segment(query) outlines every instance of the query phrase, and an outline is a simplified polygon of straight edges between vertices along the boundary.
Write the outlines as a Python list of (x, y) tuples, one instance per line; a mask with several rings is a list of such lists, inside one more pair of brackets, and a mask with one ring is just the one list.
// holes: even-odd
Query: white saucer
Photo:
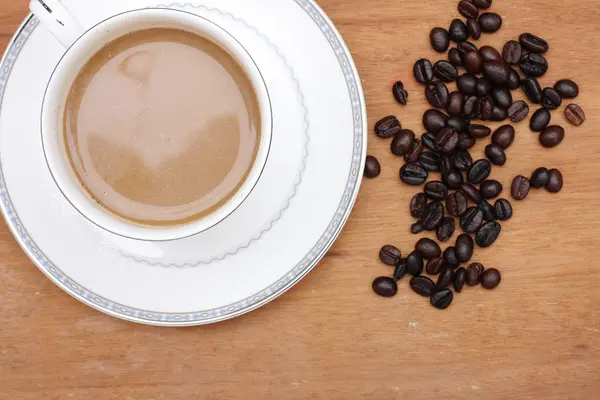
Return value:
[(349, 215), (359, 190), (366, 151), (366, 110), (360, 82), (350, 54), (332, 23), (315, 3), (309, 0), (260, 0), (196, 1), (172, 4), (161, 4), (145, 0), (102, 2), (94, 0), (64, 0), (75, 15), (92, 24), (122, 11), (146, 7), (172, 7), (195, 13), (213, 21), (236, 37), (253, 57), (265, 80), (273, 105), (273, 140), (270, 156), (261, 180), (245, 203), (221, 224), (196, 236), (175, 241), (159, 243), (129, 240), (107, 232), (90, 223), (67, 202), (54, 183), (44, 161), (41, 145), (39, 118), (43, 93), (54, 67), (64, 51), (48, 31), (32, 16), (26, 19), (11, 43), (0, 66), (0, 189), (1, 209), (14, 235), (34, 263), (61, 288), (83, 302), (110, 315), (140, 323), (176, 326), (205, 324), (231, 318), (250, 311), (276, 298), (296, 283), (317, 264), (339, 234)]

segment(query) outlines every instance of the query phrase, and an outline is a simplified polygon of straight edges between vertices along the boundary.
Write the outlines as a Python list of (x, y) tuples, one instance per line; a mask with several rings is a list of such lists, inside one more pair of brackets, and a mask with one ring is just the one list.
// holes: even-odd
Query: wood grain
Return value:
[[(399, 295), (391, 299), (376, 298), (369, 287), (373, 277), (392, 273), (376, 259), (379, 246), (392, 242), (408, 253), (416, 240), (409, 232), (408, 202), (417, 189), (401, 185), (396, 174), (403, 161), (389, 153), (389, 142), (370, 137), (369, 152), (382, 160), (383, 172), (379, 178), (365, 182), (350, 221), (329, 255), (308, 277), (277, 301), (251, 314), (218, 325), (188, 329), (165, 329), (134, 325), (97, 313), (63, 293), (38, 271), (20, 249), (3, 222), (0, 227), (0, 399), (256, 399), (349, 399), (353, 398), (428, 399), (595, 399), (600, 389), (600, 278), (599, 261), (600, 129), (599, 63), (600, 1), (572, 2), (539, 0), (495, 2), (493, 9), (506, 19), (500, 32), (480, 39), (479, 44), (501, 45), (526, 30), (539, 34), (551, 42), (549, 73), (541, 79), (546, 86), (561, 78), (574, 78), (583, 88), (577, 102), (587, 111), (588, 121), (578, 129), (567, 125), (567, 138), (557, 149), (543, 150), (524, 122), (517, 126), (517, 140), (508, 151), (508, 166), (494, 169), (493, 176), (508, 186), (513, 175), (528, 174), (537, 166), (559, 167), (565, 175), (565, 189), (556, 196), (539, 190), (515, 206), (515, 218), (505, 224), (501, 238), (493, 248), (477, 251), (476, 260), (503, 271), (503, 282), (496, 291), (467, 288), (444, 313), (434, 309), (401, 282)], [(323, 0), (319, 1), (339, 28), (355, 58), (364, 86), (371, 125), (382, 116), (395, 113), (406, 127), (421, 133), (421, 116), (426, 107), (422, 88), (412, 79), (412, 65), (418, 57), (439, 58), (428, 45), (428, 32), (434, 26), (447, 26), (457, 15), (456, 0), (423, 1), (419, 0)], [(26, 0), (0, 0), (0, 40), (3, 47), (27, 13)], [(404, 108), (394, 103), (389, 89), (395, 80), (403, 80), (410, 93), (410, 104)], [(562, 108), (553, 113), (553, 121), (563, 125)], [(482, 156), (481, 142), (474, 153)]]

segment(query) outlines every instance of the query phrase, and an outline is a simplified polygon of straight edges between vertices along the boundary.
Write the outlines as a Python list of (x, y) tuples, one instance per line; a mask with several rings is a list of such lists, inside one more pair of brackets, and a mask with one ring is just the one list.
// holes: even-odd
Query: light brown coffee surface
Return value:
[(177, 225), (203, 217), (227, 202), (237, 191), (247, 176), (254, 162), (260, 136), (260, 114), (255, 93), (248, 77), (239, 64), (221, 47), (194, 34), (178, 30), (157, 28), (133, 33), (111, 42), (92, 57), (76, 78), (67, 101), (64, 122), (65, 141), (71, 163), (81, 183), (97, 202), (115, 214), (143, 225)]

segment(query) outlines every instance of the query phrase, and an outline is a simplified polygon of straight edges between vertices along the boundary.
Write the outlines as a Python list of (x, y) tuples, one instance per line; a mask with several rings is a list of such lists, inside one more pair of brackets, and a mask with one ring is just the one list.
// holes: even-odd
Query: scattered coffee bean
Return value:
[(430, 35), (430, 41), (433, 48), (435, 50), (438, 52), (444, 52), (448, 49), (449, 45), (449, 35), (446, 29), (440, 27), (436, 27), (431, 30)]
[(430, 172), (436, 171), (440, 171), (440, 160), (439, 156), (435, 153), (426, 151), (422, 153), (420, 159), (420, 163), (424, 169)]
[(531, 178), (530, 179), (530, 186), (535, 188), (538, 189), (544, 187), (547, 183), (549, 179), (549, 173), (548, 169), (544, 167), (540, 167), (535, 170), (532, 174)]
[(530, 122), (530, 129), (536, 132), (540, 132), (546, 128), (550, 122), (551, 116), (550, 112), (544, 108), (540, 108), (533, 113)]
[(436, 149), (441, 153), (448, 154), (453, 152), (457, 148), (458, 144), (458, 133), (454, 129), (447, 127), (443, 127), (436, 135), (435, 143), (436, 145)]
[[(471, 166), (473, 162), (472, 157), (468, 151), (464, 149), (457, 151), (454, 155), (454, 168), (461, 170), (468, 170)], [(462, 145), (463, 141), (461, 135), (469, 136), (470, 140), (474, 142), (474, 138), (473, 138), (468, 134), (460, 134), (459, 137), (459, 147), (463, 147)]]
[(454, 289), (457, 293), (461, 292), (466, 282), (467, 275), (467, 271), (464, 267), (460, 267), (455, 271), (453, 281), (453, 285)]
[(431, 260), (440, 257), (442, 253), (440, 248), (438, 244), (434, 241), (428, 238), (422, 238), (415, 244), (415, 250), (420, 252), (424, 259)]
[(430, 301), (431, 305), (438, 309), (442, 310), (448, 308), (452, 302), (453, 298), (453, 292), (449, 289), (443, 289), (434, 293), (431, 297)]
[(429, 199), (441, 201), (446, 199), (448, 193), (448, 189), (444, 183), (440, 181), (431, 181), (426, 183), (424, 187), (424, 192), (427, 196)]
[(454, 19), (451, 23), (448, 31), (449, 35), (449, 39), (457, 43), (465, 42), (468, 38), (468, 31), (465, 25), (462, 20), (458, 19)]
[(458, 91), (454, 91), (449, 94), (448, 100), (446, 108), (447, 111), (450, 116), (457, 117), (461, 116), (464, 104), (465, 98), (462, 93)]
[(438, 257), (432, 259), (427, 262), (425, 269), (428, 275), (435, 275), (439, 274), (442, 269), (445, 268), (445, 261), (442, 257)]
[(464, 62), (464, 57), (466, 53), (477, 50), (477, 46), (472, 43), (468, 41), (463, 41), (465, 42), (460, 43), (457, 45), (457, 49), (461, 54)]
[(483, 9), (488, 9), (490, 6), (491, 8), (492, 0), (473, 0), (473, 4), (475, 4), (478, 8)]
[(426, 59), (420, 59), (415, 62), (413, 69), (413, 73), (417, 81), (422, 84), (427, 84), (431, 82), (433, 78), (433, 67), (430, 61)]
[(580, 126), (584, 123), (586, 118), (585, 114), (583, 110), (579, 105), (575, 104), (569, 104), (565, 109), (564, 113), (567, 120), (572, 124), (576, 126)]
[(506, 163), (506, 155), (502, 147), (494, 144), (488, 144), (485, 149), (485, 154), (492, 164), (502, 166)]
[(476, 50), (466, 53), (463, 58), (464, 64), (465, 69), (469, 72), (473, 73), (477, 73), (481, 72), (483, 65), (483, 59), (478, 51)]
[(538, 77), (543, 76), (546, 72), (548, 68), (548, 64), (544, 56), (536, 53), (531, 53), (527, 55), (522, 57), (519, 63), (519, 66), (521, 70), (525, 75), (533, 77)]
[(519, 74), (514, 68), (510, 67), (509, 66), (510, 71), (509, 76), (509, 78), (507, 82), (507, 86), (510, 90), (514, 90), (520, 87), (521, 83), (521, 78)]
[(544, 40), (530, 33), (524, 33), (520, 35), (519, 40), (522, 46), (523, 46), (533, 53), (544, 53), (548, 51), (549, 47), (548, 43)]
[(497, 269), (491, 268), (484, 271), (481, 278), (481, 283), (484, 288), (489, 289), (494, 289), (500, 284), (501, 280), (501, 274)]
[(395, 136), (402, 128), (399, 120), (394, 116), (388, 116), (378, 121), (375, 125), (375, 132), (378, 137), (383, 138), (389, 138)]
[(461, 190), (470, 200), (476, 204), (480, 203), (482, 201), (482, 197), (478, 189), (473, 185), (469, 183), (463, 183), (461, 186)]
[(480, 99), (475, 96), (471, 96), (466, 99), (463, 111), (465, 118), (472, 119), (480, 118), (480, 110), (479, 112), (480, 105), (479, 100)]
[(374, 156), (368, 155), (366, 159), (365, 167), (364, 172), (364, 176), (368, 178), (374, 178), (380, 175), (381, 171), (381, 167), (379, 162)]
[(434, 64), (433, 69), (434, 76), (435, 76), (439, 79), (444, 82), (451, 82), (456, 80), (458, 76), (457, 69), (449, 62), (444, 60), (440, 60)]
[(486, 222), (495, 221), (496, 217), (494, 209), (491, 205), (487, 200), (483, 199), (478, 205), (478, 208), (482, 211), (483, 215), (483, 220)]
[(479, 284), (482, 276), (485, 270), (483, 265), (479, 263), (473, 263), (468, 266), (467, 271), (467, 284), (470, 286), (475, 286)]
[(459, 266), (460, 262), (456, 254), (456, 250), (455, 247), (451, 246), (447, 248), (446, 248), (443, 253), (443, 257), (448, 267), (453, 269)]
[(552, 125), (547, 127), (541, 132), (539, 136), (539, 140), (542, 146), (546, 148), (552, 148), (556, 146), (561, 143), (564, 138), (565, 133), (563, 128), (557, 125)]
[(489, 136), (491, 134), (491, 130), (490, 128), (483, 125), (473, 124), (471, 124), (469, 128), (469, 133), (475, 138), (481, 138)]
[(511, 204), (508, 200), (504, 199), (498, 199), (494, 205), (494, 212), (497, 219), (501, 221), (505, 221), (511, 218), (513, 213)]
[(524, 200), (527, 196), (529, 192), (530, 188), (530, 184), (529, 180), (525, 177), (519, 175), (514, 178), (511, 187), (511, 193), (512, 197), (516, 200)]
[(438, 290), (443, 289), (447, 287), (452, 283), (454, 276), (454, 272), (452, 268), (444, 268), (440, 273), (437, 280), (436, 285), (436, 289)]
[(516, 123), (521, 121), (527, 117), (529, 113), (529, 107), (524, 101), (520, 100), (513, 103), (508, 109), (508, 116), (512, 122)]
[(433, 107), (440, 108), (444, 108), (448, 101), (449, 94), (448, 90), (446, 86), (443, 82), (439, 81), (433, 81), (426, 87), (425, 94), (428, 101)]
[(434, 109), (429, 109), (424, 113), (423, 118), (423, 125), (427, 131), (433, 133), (431, 134), (436, 134), (447, 125), (446, 124), (448, 118), (445, 114), (438, 110)]
[(473, 18), (469, 18), (466, 22), (466, 26), (469, 34), (474, 40), (478, 40), (481, 36), (482, 32), (481, 26), (477, 20)]
[(409, 185), (420, 185), (425, 182), (428, 176), (428, 172), (419, 164), (413, 163), (405, 164), (400, 170), (400, 179), (405, 183)]
[(490, 162), (484, 159), (481, 159), (475, 162), (474, 162), (468, 172), (467, 177), (468, 182), (475, 184), (479, 184), (489, 177), (491, 172), (491, 168)]
[(496, 198), (502, 192), (503, 188), (502, 184), (496, 180), (485, 180), (480, 186), (480, 192), (484, 198), (489, 199)]
[(456, 217), (464, 215), (467, 209), (468, 205), (466, 195), (461, 192), (455, 192), (450, 194), (449, 194), (446, 200), (446, 207), (449, 214)]
[(422, 134), (421, 138), (422, 144), (423, 142), (424, 147), (426, 147), (430, 150), (435, 151), (435, 134), (428, 132), (426, 132)]
[(500, 54), (494, 47), (488, 46), (482, 46), (479, 50), (484, 62), (491, 61), (501, 61), (502, 59), (501, 55)]
[(451, 64), (456, 67), (459, 67), (463, 66), (463, 62), (461, 53), (455, 48), (451, 48), (448, 53), (448, 59)]
[(467, 0), (463, 0), (459, 2), (458, 6), (458, 10), (460, 14), (466, 18), (476, 18), (479, 14), (479, 10), (471, 1)]
[(559, 107), (562, 103), (562, 99), (559, 93), (555, 89), (547, 87), (547, 88), (543, 89), (542, 94), (542, 105), (549, 110), (553, 110)]
[(558, 80), (554, 86), (554, 89), (559, 93), (562, 98), (576, 98), (579, 93), (579, 88), (577, 84), (573, 81), (568, 79)]
[(462, 263), (467, 262), (472, 258), (474, 250), (474, 242), (471, 236), (467, 234), (463, 233), (457, 238), (455, 246), (455, 251), (458, 261)]
[(465, 233), (475, 233), (480, 227), (483, 221), (483, 212), (477, 207), (469, 207), (460, 220), (460, 225), (462, 229)]
[(397, 294), (398, 289), (397, 284), (392, 278), (386, 277), (378, 277), (373, 281), (372, 286), (373, 291), (380, 296), (385, 297), (392, 297)]
[(493, 87), (491, 83), (487, 78), (483, 77), (477, 79), (475, 91), (476, 96), (481, 97), (485, 96), (492, 93), (493, 89)]
[(508, 65), (502, 61), (486, 61), (483, 65), (483, 70), (484, 74), (491, 82), (500, 86), (506, 86), (510, 75), (510, 69)]
[(457, 79), (457, 87), (459, 91), (465, 95), (472, 95), (476, 93), (476, 88), (477, 78), (473, 75), (469, 73), (461, 74)]
[(502, 19), (500, 15), (496, 13), (490, 12), (486, 12), (479, 15), (478, 21), (480, 24), (483, 32), (492, 33), (498, 31), (501, 27), (502, 23)]
[(410, 230), (412, 234), (418, 234), (424, 231), (425, 230), (421, 222), (422, 221), (418, 221), (412, 224), (411, 225)]
[(548, 181), (546, 185), (546, 189), (550, 192), (552, 193), (556, 193), (560, 192), (563, 186), (563, 177), (561, 172), (557, 169), (550, 169), (549, 172), (549, 176)]
[(463, 178), (462, 173), (458, 170), (454, 168), (449, 171), (448, 172), (443, 174), (442, 178), (445, 184), (451, 189), (455, 189), (455, 190), (460, 188), (463, 182)]
[(496, 88), (492, 91), (492, 95), (496, 105), (503, 108), (507, 109), (511, 106), (513, 101), (511, 92), (506, 88)]
[(496, 105), (495, 104), (492, 111), (492, 115), (491, 120), (494, 121), (501, 121), (505, 120), (508, 116), (508, 113), (506, 108), (500, 107)]
[(504, 61), (508, 64), (512, 64), (514, 65), (519, 63), (521, 56), (522, 48), (521, 50), (521, 45), (518, 41), (510, 40), (504, 45), (503, 50), (502, 56)]
[(415, 251), (411, 252), (409, 256), (408, 256), (406, 260), (407, 272), (414, 276), (418, 276), (422, 273), (424, 266), (423, 258), (419, 252), (415, 250)]
[(435, 285), (433, 281), (429, 278), (424, 276), (414, 276), (410, 281), (410, 287), (418, 294), (425, 297), (430, 297), (435, 291)]
[(403, 278), (406, 274), (407, 270), (406, 259), (400, 259), (400, 261), (396, 264), (394, 272), (392, 279), (395, 281), (398, 281)]
[(404, 156), (404, 160), (408, 163), (417, 163), (420, 161), (420, 157), (423, 151), (423, 146), (424, 148), (422, 141), (418, 139), (415, 139), (412, 147)]
[(386, 245), (381, 248), (379, 253), (379, 257), (382, 262), (388, 265), (396, 265), (401, 258), (401, 253), (399, 249), (392, 245)]
[(531, 102), (536, 104), (540, 104), (542, 99), (542, 90), (536, 78), (530, 77), (525, 77), (521, 82), (521, 87), (523, 91)]
[(407, 105), (408, 96), (408, 92), (404, 89), (404, 85), (401, 81), (397, 81), (393, 86), (392, 91), (393, 95), (397, 102), (403, 105)]
[(503, 149), (508, 149), (513, 142), (515, 137), (515, 132), (514, 128), (510, 125), (504, 125), (495, 130), (492, 136), (492, 143), (497, 146)]
[(427, 206), (427, 195), (424, 193), (417, 193), (412, 199), (410, 203), (410, 212), (413, 217), (417, 219), (421, 217), (424, 211)]
[(484, 248), (490, 247), (497, 239), (501, 232), (501, 226), (498, 222), (494, 221), (490, 221), (481, 226), (477, 232), (475, 236), (475, 241), (478, 246)]
[(413, 147), (415, 142), (415, 136), (414, 132), (408, 129), (402, 129), (395, 135), (393, 140), (391, 143), (391, 152), (396, 155), (400, 156), (404, 155), (410, 151)]

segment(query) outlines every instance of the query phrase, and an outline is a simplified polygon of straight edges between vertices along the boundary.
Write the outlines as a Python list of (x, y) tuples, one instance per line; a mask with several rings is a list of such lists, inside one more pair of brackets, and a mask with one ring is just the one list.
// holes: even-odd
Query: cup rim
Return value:
[[(157, 242), (164, 242), (187, 238), (203, 232), (220, 224), (240, 207), (250, 195), (260, 180), (266, 166), (272, 146), (273, 120), (271, 96), (261, 71), (249, 51), (228, 31), (211, 20), (187, 11), (162, 8), (141, 8), (118, 13), (106, 18), (87, 29), (62, 55), (51, 74), (45, 89), (42, 104), (40, 122), (40, 133), (44, 158), (52, 179), (63, 196), (84, 218), (103, 230), (128, 239)], [(249, 173), (232, 198), (208, 215), (181, 225), (162, 227), (145, 226), (120, 217), (100, 205), (87, 193), (85, 201), (75, 200), (63, 186), (81, 185), (69, 164), (72, 182), (65, 182), (57, 176), (52, 166), (61, 155), (53, 155), (49, 157), (45, 138), (61, 132), (51, 127), (45, 127), (48, 97), (57, 74), (66, 57), (70, 55), (72, 50), (82, 43), (89, 34), (111, 20), (131, 14), (140, 13), (176, 14), (200, 21), (197, 25), (200, 31), (205, 30), (207, 26), (217, 32), (221, 32), (228, 42), (227, 44), (208, 38), (229, 52), (245, 71), (256, 93), (260, 112), (261, 130), (257, 153)], [(232, 55), (231, 46), (237, 47), (237, 52)], [(62, 118), (63, 113), (56, 113), (55, 119)], [(61, 99), (55, 102), (61, 103), (67, 99)], [(236, 195), (241, 193), (240, 197), (236, 199)], [(90, 216), (90, 209), (98, 210), (91, 212)], [(132, 30), (132, 32), (146, 28)], [(254, 70), (249, 72), (248, 67)], [(68, 83), (70, 88), (73, 82)]]

